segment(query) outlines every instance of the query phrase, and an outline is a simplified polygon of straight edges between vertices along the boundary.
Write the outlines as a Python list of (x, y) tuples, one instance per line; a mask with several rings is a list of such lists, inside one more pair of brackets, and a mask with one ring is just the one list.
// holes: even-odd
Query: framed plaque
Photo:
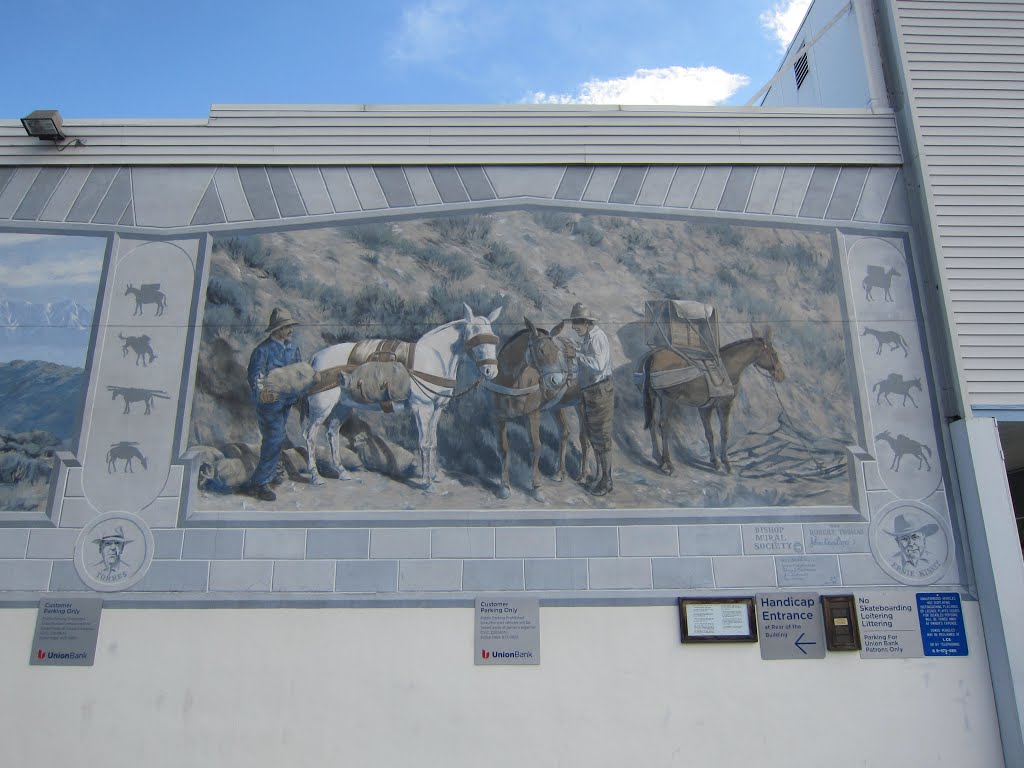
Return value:
[(739, 598), (679, 598), (681, 637), (682, 643), (747, 642), (757, 642), (757, 633), (752, 596)]

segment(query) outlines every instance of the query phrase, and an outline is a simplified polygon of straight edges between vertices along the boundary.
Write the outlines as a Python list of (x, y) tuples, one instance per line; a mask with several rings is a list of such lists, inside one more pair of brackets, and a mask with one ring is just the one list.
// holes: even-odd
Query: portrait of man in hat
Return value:
[(125, 538), (123, 526), (118, 526), (113, 533), (105, 535), (93, 540), (93, 543), (98, 545), (100, 561), (95, 564), (96, 570), (93, 576), (99, 581), (110, 583), (119, 581), (131, 575), (131, 568), (122, 558), (125, 545), (133, 541)]
[(261, 436), (261, 445), (259, 461), (245, 489), (251, 495), (262, 501), (274, 501), (277, 497), (271, 486), (280, 482), (278, 470), (282, 449), (286, 439), (286, 426), (291, 408), (300, 396), (280, 394), (265, 387), (266, 375), (275, 369), (301, 362), (302, 358), (298, 346), (291, 341), (293, 330), (297, 323), (286, 309), (274, 308), (265, 332), (266, 338), (254, 348), (248, 364), (247, 377), (256, 408), (258, 425)]
[(584, 480), (585, 486), (592, 495), (603, 496), (613, 491), (611, 451), (614, 398), (610, 343), (606, 335), (583, 302), (577, 302), (570, 311), (570, 317), (566, 319), (578, 336), (576, 360), (579, 368), (579, 379), (583, 403), (584, 420), (587, 436), (594, 450), (597, 463), (597, 472), (595, 476)]
[(919, 524), (914, 523), (901, 513), (895, 516), (893, 531), (885, 530), (887, 534), (893, 537), (898, 547), (898, 551), (891, 557), (891, 565), (896, 569), (918, 568), (930, 563), (931, 555), (927, 548), (927, 538), (939, 531), (939, 525), (930, 521)]

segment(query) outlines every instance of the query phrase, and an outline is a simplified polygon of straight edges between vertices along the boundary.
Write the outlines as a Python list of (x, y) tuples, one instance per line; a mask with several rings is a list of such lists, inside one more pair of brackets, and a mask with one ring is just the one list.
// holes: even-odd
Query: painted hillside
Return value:
[(0, 510), (15, 511), (40, 510), (45, 503), (55, 451), (70, 448), (81, 399), (83, 372), (81, 368), (73, 368), (38, 360), (16, 360), (9, 363), (0, 363), (0, 391), (5, 392), (5, 407), (0, 415)]
[[(611, 506), (623, 508), (849, 504), (844, 448), (857, 434), (849, 385), (839, 273), (828, 236), (814, 232), (701, 221), (590, 215), (543, 209), (353, 225), (217, 240), (213, 251), (189, 440), (212, 464), (224, 457), (250, 463), (260, 440), (245, 380), (245, 367), (275, 305), (285, 307), (301, 322), (294, 335), (305, 357), (338, 341), (385, 337), (413, 340), (431, 328), (462, 316), (464, 301), (480, 314), (503, 308), (495, 330), (505, 339), (523, 326), (523, 316), (548, 329), (566, 316), (574, 301), (585, 301), (611, 339), (616, 391), (616, 493), (600, 501), (588, 497), (576, 483), (546, 484), (544, 500), (550, 507)], [(732, 475), (713, 472), (696, 409), (680, 409), (674, 427), (675, 474), (669, 478), (657, 472), (644, 422), (641, 393), (633, 383), (634, 362), (644, 353), (644, 301), (662, 298), (698, 300), (718, 307), (723, 345), (770, 326), (787, 379), (778, 385), (749, 368), (732, 411)], [(520, 425), (512, 433), (514, 495), (508, 501), (494, 498), (500, 467), (489, 393), (477, 389), (448, 406), (439, 429), (441, 464), (451, 478), (445, 493), (427, 497), (408, 479), (416, 453), (416, 431), (408, 414), (359, 414), (368, 425), (378, 451), (349, 442), (343, 458), (363, 487), (358, 504), (381, 509), (445, 509), (538, 506), (529, 495), (528, 436)], [(289, 508), (347, 509), (345, 484), (334, 481), (325, 492), (311, 489), (295, 474), (277, 502)], [(559, 435), (553, 418), (542, 418), (543, 472), (553, 472)], [(196, 502), (203, 509), (237, 508), (249, 502), (237, 494), (210, 495)], [(303, 446), (297, 414), (288, 430), (295, 446)], [(570, 471), (578, 470), (578, 453), (570, 450)], [(471, 373), (459, 387), (472, 385)]]

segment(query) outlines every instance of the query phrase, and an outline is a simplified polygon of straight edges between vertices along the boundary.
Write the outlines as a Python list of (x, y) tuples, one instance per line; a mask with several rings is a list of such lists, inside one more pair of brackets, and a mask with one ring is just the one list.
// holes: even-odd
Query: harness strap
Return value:
[(500, 394), (515, 396), (521, 396), (530, 394), (539, 391), (540, 387), (538, 383), (524, 388), (514, 388), (508, 387), (498, 384), (491, 380), (484, 380), (482, 384), (484, 388)]

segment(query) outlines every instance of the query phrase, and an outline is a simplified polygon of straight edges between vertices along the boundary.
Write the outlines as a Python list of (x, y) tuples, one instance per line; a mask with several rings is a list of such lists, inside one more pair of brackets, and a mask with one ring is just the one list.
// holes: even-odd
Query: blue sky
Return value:
[(4, 8), (5, 36), (0, 59), (9, 75), (0, 93), (0, 118), (17, 118), (39, 108), (58, 108), (65, 118), (204, 118), (212, 103), (453, 104), (505, 103), (744, 104), (773, 74), (810, 0), (513, 0), (299, 0), (290, 4), (253, 0), (249, 2), (92, 0), (86, 3), (53, 0), (49, 2), (9, 3)]

